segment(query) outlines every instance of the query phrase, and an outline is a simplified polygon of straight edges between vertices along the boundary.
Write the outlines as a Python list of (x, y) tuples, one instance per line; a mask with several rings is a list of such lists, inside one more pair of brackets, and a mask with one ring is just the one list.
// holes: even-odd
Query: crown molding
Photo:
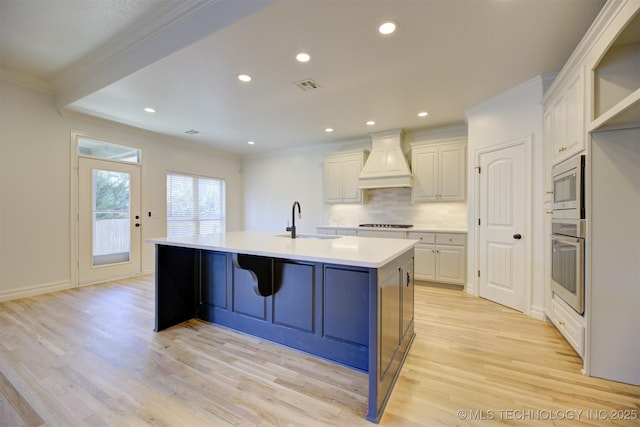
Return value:
[(0, 76), (2, 81), (4, 81), (51, 94), (53, 94), (54, 90), (51, 84), (46, 80), (40, 78), (33, 75), (5, 68), (0, 68)]
[(593, 48), (609, 27), (616, 18), (627, 6), (633, 7), (633, 4), (640, 4), (639, 0), (608, 0), (603, 7), (565, 64), (559, 72), (556, 78), (545, 93), (542, 102), (543, 104), (547, 103), (548, 99), (554, 95), (568, 78), (582, 65)]

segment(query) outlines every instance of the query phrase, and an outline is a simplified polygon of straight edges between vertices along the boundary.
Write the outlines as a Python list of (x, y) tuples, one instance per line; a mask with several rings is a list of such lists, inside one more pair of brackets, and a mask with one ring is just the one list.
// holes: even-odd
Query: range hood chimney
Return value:
[(371, 134), (372, 140), (372, 149), (359, 177), (359, 188), (363, 189), (382, 188), (412, 187), (412, 177), (410, 168), (402, 148), (404, 131), (401, 129), (395, 129)]

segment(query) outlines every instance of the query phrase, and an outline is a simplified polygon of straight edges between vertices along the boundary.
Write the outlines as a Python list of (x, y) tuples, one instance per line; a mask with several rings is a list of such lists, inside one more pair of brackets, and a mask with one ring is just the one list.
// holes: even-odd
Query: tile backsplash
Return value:
[(411, 203), (411, 188), (391, 188), (389, 189), (373, 189), (365, 191), (365, 202), (361, 204), (338, 204), (330, 205), (328, 211), (328, 225), (345, 226), (353, 226), (363, 223), (385, 223), (410, 224), (436, 228), (467, 229), (467, 203), (463, 202)]

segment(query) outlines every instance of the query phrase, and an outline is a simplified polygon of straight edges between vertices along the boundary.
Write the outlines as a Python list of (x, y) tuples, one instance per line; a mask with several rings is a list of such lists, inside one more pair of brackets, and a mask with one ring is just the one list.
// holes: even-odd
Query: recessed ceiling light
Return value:
[(379, 32), (384, 35), (388, 35), (394, 33), (397, 27), (397, 23), (392, 20), (388, 20), (390, 21), (386, 21), (379, 26)]
[(367, 120), (366, 125), (371, 126), (375, 125), (375, 121), (371, 120), (369, 121), (368, 122)]
[(422, 117), (426, 117), (428, 114), (429, 113), (424, 111), (417, 114), (419, 115), (417, 116)]
[(310, 55), (306, 53), (302, 52), (300, 54), (299, 52), (296, 56), (297, 61), (302, 62), (304, 63), (309, 61), (310, 59)]
[(157, 111), (153, 108), (149, 107), (145, 107), (144, 110), (145, 112), (150, 113), (154, 113)]
[(248, 141), (247, 143), (250, 145), (255, 145), (255, 141)]
[(325, 132), (330, 133), (334, 131), (334, 129), (332, 128), (325, 128)]
[(249, 82), (253, 79), (247, 74), (239, 74), (238, 77), (239, 80), (243, 82)]

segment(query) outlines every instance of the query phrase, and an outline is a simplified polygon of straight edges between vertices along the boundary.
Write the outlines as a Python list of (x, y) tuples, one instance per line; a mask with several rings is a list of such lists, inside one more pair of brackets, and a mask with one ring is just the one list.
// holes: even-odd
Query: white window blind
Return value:
[(179, 174), (167, 174), (167, 237), (225, 232), (224, 205), (225, 201), (224, 180)]

